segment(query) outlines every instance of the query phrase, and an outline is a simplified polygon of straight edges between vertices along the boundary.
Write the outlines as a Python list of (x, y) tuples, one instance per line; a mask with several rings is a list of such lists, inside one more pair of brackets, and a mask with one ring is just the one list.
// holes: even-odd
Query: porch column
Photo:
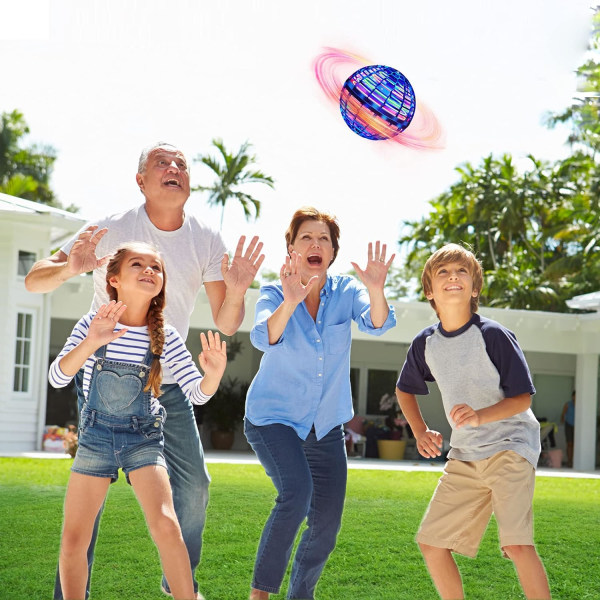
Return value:
[(47, 293), (42, 295), (42, 301), (38, 317), (37, 334), (39, 338), (40, 349), (36, 354), (36, 359), (34, 363), (35, 369), (35, 375), (32, 367), (32, 374), (35, 378), (36, 384), (38, 387), (37, 396), (38, 400), (37, 417), (37, 438), (35, 450), (42, 450), (42, 445), (43, 433), (45, 430), (47, 405), (47, 401), (49, 357), (51, 321), (51, 294)]
[(576, 373), (576, 399), (574, 453), (573, 465), (574, 469), (582, 471), (591, 471), (595, 469), (596, 447), (598, 372), (598, 354), (577, 354)]

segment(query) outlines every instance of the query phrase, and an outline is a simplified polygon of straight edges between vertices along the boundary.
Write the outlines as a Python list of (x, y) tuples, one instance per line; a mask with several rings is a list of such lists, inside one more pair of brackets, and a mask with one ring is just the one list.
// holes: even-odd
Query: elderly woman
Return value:
[(288, 254), (280, 273), (282, 283), (263, 286), (256, 308), (255, 324), (251, 333), (252, 344), (264, 353), (259, 370), (248, 391), (244, 433), (278, 492), (274, 507), (264, 527), (257, 553), (250, 599), (261, 600), (279, 592), (297, 532), (306, 518), (307, 524), (294, 558), (287, 599), (313, 599), (316, 585), (327, 560), (334, 548), (341, 521), (346, 488), (347, 470), (343, 426), (353, 415), (350, 382), (351, 320), (356, 321), (360, 330), (375, 335), (380, 335), (395, 325), (395, 316), (384, 295), (384, 283), (394, 255), (386, 261), (386, 245), (369, 244), (367, 265), (364, 270), (352, 263), (363, 285), (350, 276), (329, 276), (328, 269), (335, 259), (339, 248), (339, 227), (335, 217), (310, 207), (297, 210), (285, 234)]

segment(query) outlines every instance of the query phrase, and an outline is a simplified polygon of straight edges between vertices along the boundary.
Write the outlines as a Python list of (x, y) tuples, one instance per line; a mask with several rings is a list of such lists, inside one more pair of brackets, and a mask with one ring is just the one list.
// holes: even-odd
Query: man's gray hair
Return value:
[(138, 168), (138, 173), (142, 174), (145, 172), (149, 156), (153, 151), (159, 148), (167, 147), (172, 148), (176, 151), (180, 151), (177, 147), (170, 143), (161, 141), (148, 146), (143, 149), (139, 159)]

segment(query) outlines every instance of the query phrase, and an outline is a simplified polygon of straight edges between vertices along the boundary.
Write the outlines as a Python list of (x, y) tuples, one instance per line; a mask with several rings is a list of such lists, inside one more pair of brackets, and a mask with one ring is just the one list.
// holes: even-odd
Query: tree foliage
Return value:
[[(446, 191), (430, 202), (431, 212), (419, 221), (405, 221), (399, 244), (408, 251), (404, 277), (419, 279), (423, 264), (431, 253), (446, 243), (453, 242), (469, 245), (481, 261), (485, 274), (485, 285), (481, 298), (482, 305), (567, 312), (565, 301), (573, 296), (600, 290), (600, 165), (597, 160), (600, 143), (600, 64), (591, 57), (578, 71), (586, 94), (562, 113), (549, 118), (550, 125), (560, 122), (570, 123), (572, 131), (568, 141), (573, 149), (569, 158), (551, 163), (529, 156), (530, 167), (522, 173), (518, 171), (510, 155), (487, 156), (476, 166), (466, 163), (456, 168), (460, 179)], [(600, 49), (600, 21), (597, 12), (594, 17), (595, 28), (591, 45), (592, 50)]]
[[(50, 179), (56, 157), (56, 151), (51, 146), (34, 144), (29, 146), (24, 146), (23, 141), (30, 131), (22, 113), (16, 110), (5, 112), (0, 115), (0, 192), (56, 207), (63, 208), (50, 187)], [(66, 209), (74, 212), (77, 208), (70, 206)]]
[(193, 160), (203, 164), (210, 168), (216, 176), (214, 183), (209, 186), (198, 185), (192, 188), (193, 191), (209, 191), (208, 201), (210, 205), (221, 206), (221, 226), (222, 228), (225, 206), (230, 199), (235, 199), (241, 204), (247, 221), (251, 218), (254, 212), (254, 219), (258, 218), (260, 214), (261, 202), (242, 189), (247, 183), (261, 183), (273, 188), (274, 180), (260, 171), (250, 168), (256, 161), (256, 157), (248, 152), (251, 146), (247, 141), (241, 146), (236, 154), (228, 153), (221, 139), (212, 139), (212, 145), (219, 151), (217, 159), (210, 155), (199, 155)]
[(431, 202), (432, 211), (420, 221), (405, 222), (400, 244), (408, 250), (407, 267), (410, 275), (417, 277), (427, 257), (438, 248), (449, 242), (468, 244), (481, 261), (485, 274), (486, 285), (481, 296), (481, 304), (491, 306), (558, 311), (567, 311), (565, 300), (579, 294), (595, 291), (600, 287), (600, 228), (600, 210), (597, 194), (590, 193), (600, 174), (598, 167), (588, 154), (578, 153), (563, 161), (547, 163), (530, 156), (531, 168), (521, 175), (508, 154), (498, 158), (489, 155), (476, 167), (468, 163), (457, 168), (460, 180)]

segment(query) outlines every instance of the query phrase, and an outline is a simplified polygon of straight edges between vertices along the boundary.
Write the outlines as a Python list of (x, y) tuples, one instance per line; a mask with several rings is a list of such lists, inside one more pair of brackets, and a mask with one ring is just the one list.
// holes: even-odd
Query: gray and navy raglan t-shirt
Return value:
[(464, 403), (476, 410), (490, 406), (505, 398), (535, 392), (526, 360), (514, 334), (495, 321), (474, 314), (467, 324), (453, 332), (445, 332), (440, 323), (426, 328), (415, 337), (410, 347), (397, 384), (398, 389), (404, 392), (417, 395), (425, 395), (429, 393), (426, 382), (437, 382), (442, 398), (447, 419), (452, 428), (449, 457), (465, 461), (481, 460), (504, 450), (511, 450), (526, 458), (535, 468), (540, 454), (540, 426), (531, 409), (508, 418), (474, 427), (467, 425), (456, 430), (448, 414), (455, 405)]

